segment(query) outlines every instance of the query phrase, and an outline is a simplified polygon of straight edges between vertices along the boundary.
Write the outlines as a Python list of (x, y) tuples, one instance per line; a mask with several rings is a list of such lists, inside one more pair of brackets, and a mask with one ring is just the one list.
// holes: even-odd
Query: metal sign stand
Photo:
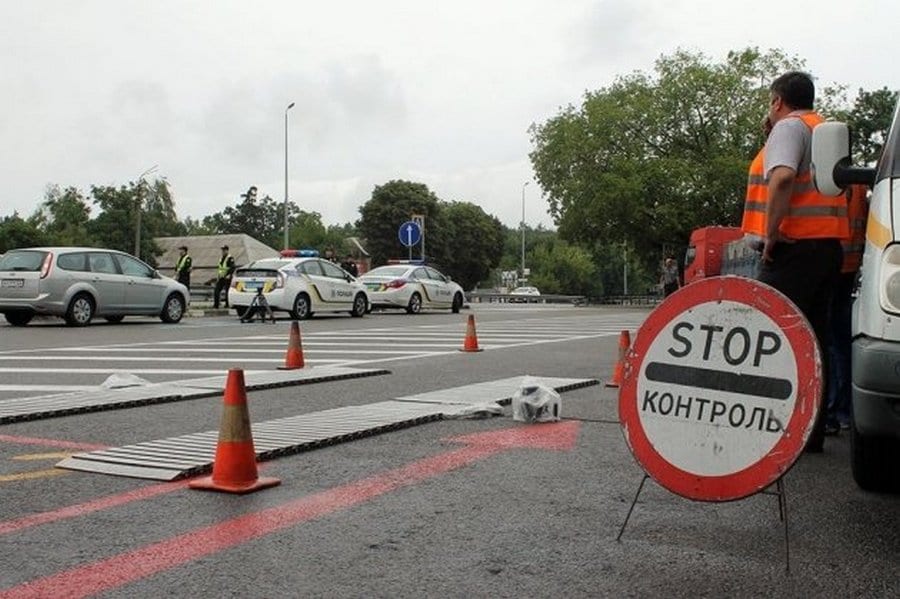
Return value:
[[(785, 558), (786, 572), (790, 573), (790, 552), (788, 514), (787, 509), (786, 494), (782, 477), (775, 482), (776, 490), (772, 491), (768, 489), (760, 491), (761, 494), (772, 495), (776, 496), (778, 501), (779, 517), (784, 527), (785, 549)], [(641, 480), (636, 493), (627, 513), (626, 517), (622, 525), (616, 538), (616, 542), (621, 542), (621, 538), (629, 521), (643, 488), (644, 484), (651, 477), (645, 473)]]

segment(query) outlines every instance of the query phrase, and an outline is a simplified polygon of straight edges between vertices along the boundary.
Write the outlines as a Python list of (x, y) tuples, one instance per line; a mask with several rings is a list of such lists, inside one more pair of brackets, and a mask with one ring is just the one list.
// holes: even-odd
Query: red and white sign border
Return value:
[[(822, 388), (822, 366), (820, 350), (812, 329), (799, 309), (782, 293), (762, 282), (735, 276), (702, 279), (682, 288), (665, 299), (649, 316), (639, 330), (624, 360), (623, 380), (619, 393), (619, 417), (626, 440), (633, 454), (648, 475), (665, 488), (681, 496), (702, 501), (720, 502), (741, 499), (757, 493), (774, 483), (789, 470), (801, 453), (814, 425), (819, 408), (819, 398)], [(779, 439), (768, 453), (755, 463), (737, 472), (720, 476), (704, 476), (688, 472), (670, 463), (655, 450), (644, 429), (638, 411), (637, 383), (647, 351), (660, 332), (674, 319), (701, 303), (728, 301), (744, 304), (761, 311), (774, 321), (791, 346), (796, 361), (797, 395), (793, 412)]]

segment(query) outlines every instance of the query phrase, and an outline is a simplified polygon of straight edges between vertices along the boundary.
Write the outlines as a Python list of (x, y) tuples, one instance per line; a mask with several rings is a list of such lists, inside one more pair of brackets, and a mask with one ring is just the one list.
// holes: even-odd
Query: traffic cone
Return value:
[(303, 368), (305, 363), (302, 349), (299, 326), (297, 322), (292, 320), (289, 337), (289, 342), (285, 357), (285, 365), (277, 368), (286, 370)]
[(476, 334), (474, 314), (470, 314), (468, 317), (467, 329), (463, 347), (459, 351), (468, 352), (479, 352), (483, 350), (478, 347), (477, 334)]
[(242, 369), (229, 369), (224, 394), (224, 408), (222, 416), (212, 475), (189, 483), (190, 488), (204, 490), (211, 490), (242, 494), (278, 485), (281, 481), (275, 478), (258, 478), (256, 456), (251, 433), (244, 381), (244, 373)]
[(631, 343), (630, 340), (630, 334), (628, 330), (623, 330), (620, 334), (618, 349), (618, 359), (615, 365), (612, 379), (605, 384), (606, 387), (619, 387), (622, 382), (623, 378), (624, 360)]

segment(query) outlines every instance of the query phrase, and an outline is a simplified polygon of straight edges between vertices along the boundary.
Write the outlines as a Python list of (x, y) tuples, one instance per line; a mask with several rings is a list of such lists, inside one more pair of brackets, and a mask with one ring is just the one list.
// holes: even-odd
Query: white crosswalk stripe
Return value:
[[(0, 400), (41, 394), (51, 390), (58, 392), (74, 391), (99, 385), (111, 374), (125, 372), (156, 382), (220, 373), (237, 365), (246, 365), (255, 370), (275, 369), (284, 363), (287, 340), (286, 332), (281, 327), (269, 334), (240, 337), (237, 341), (233, 335), (202, 339), (50, 348), (0, 351)], [(305, 364), (357, 366), (454, 354), (462, 347), (466, 325), (414, 325), (401, 328), (377, 328), (345, 331), (301, 332)], [(477, 324), (478, 346), (486, 351), (617, 335), (624, 329), (636, 330), (645, 317), (642, 312), (611, 316), (569, 316), (540, 319), (495, 321)]]

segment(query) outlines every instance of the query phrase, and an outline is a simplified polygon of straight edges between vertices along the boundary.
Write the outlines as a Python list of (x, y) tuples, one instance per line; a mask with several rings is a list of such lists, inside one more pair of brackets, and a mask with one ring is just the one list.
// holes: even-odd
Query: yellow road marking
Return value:
[(15, 461), (35, 461), (39, 460), (62, 459), (69, 458), (72, 454), (69, 452), (53, 452), (49, 453), (25, 454), (10, 458)]
[(40, 470), (8, 475), (0, 475), (0, 482), (8, 482), (26, 480), (56, 476), (66, 474), (69, 472), (61, 469), (48, 469), (46, 470)]

